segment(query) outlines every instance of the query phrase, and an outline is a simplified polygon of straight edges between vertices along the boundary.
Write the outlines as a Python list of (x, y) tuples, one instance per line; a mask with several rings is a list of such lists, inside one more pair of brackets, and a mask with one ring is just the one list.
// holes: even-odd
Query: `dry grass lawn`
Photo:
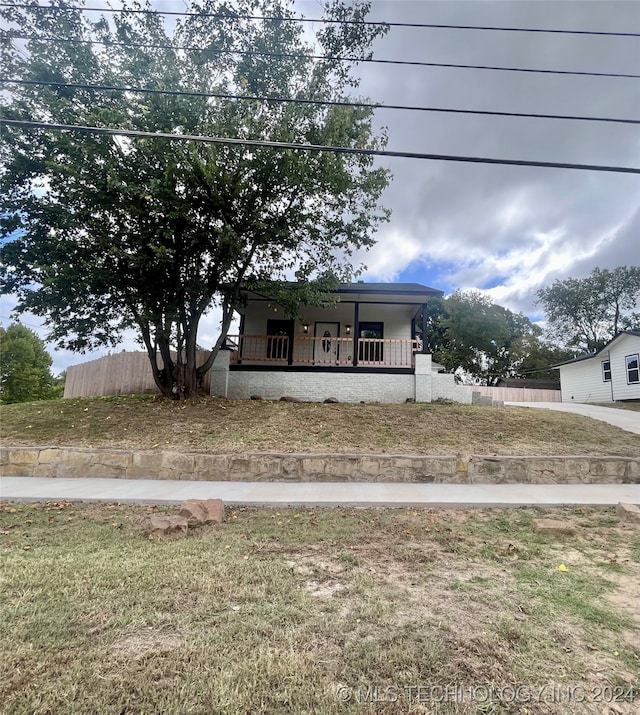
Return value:
[[(143, 522), (153, 507), (51, 503), (0, 505), (0, 555), (3, 575), (0, 590), (0, 709), (3, 713), (132, 714), (363, 713), (407, 713), (533, 715), (629, 715), (640, 711), (639, 528), (619, 524), (612, 509), (421, 510), (355, 509), (296, 510), (242, 509), (228, 511), (225, 525), (194, 530), (184, 539), (152, 543), (143, 534)], [(580, 528), (576, 538), (533, 535), (531, 520), (538, 515), (571, 520)]]
[(216, 453), (245, 451), (290, 452), (441, 454), (460, 453), (514, 455), (521, 454), (572, 454), (638, 456), (640, 452), (640, 437), (586, 417), (553, 411), (438, 404), (404, 404), (400, 405), (291, 403), (262, 401), (233, 401), (216, 398), (202, 398), (179, 403), (148, 395), (61, 400), (0, 406), (0, 427), (4, 445), (54, 445), (114, 448), (137, 448)]

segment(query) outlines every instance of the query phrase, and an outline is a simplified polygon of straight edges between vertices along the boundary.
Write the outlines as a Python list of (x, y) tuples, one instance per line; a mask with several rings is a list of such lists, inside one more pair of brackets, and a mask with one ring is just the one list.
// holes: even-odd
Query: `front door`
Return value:
[(339, 359), (339, 340), (338, 342), (340, 324), (337, 322), (315, 322), (315, 329), (314, 354), (314, 364), (337, 364)]

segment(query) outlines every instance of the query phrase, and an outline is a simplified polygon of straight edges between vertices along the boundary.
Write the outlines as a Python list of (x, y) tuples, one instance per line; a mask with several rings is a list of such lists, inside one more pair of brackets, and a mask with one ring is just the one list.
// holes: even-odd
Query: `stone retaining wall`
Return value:
[(251, 453), (237, 454), (207, 454), (149, 451), (87, 449), (67, 447), (2, 447), (0, 451), (0, 476), (141, 478), (216, 481), (323, 481), (447, 483), (640, 483), (640, 458), (579, 456), (435, 456), (288, 454)]

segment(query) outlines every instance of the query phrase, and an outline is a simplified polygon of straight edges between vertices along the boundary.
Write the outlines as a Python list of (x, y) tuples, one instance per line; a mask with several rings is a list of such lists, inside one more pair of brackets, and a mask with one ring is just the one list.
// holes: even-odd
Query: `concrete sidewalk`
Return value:
[(505, 406), (526, 407), (540, 409), (548, 409), (582, 415), (604, 422), (630, 432), (640, 435), (640, 412), (631, 410), (613, 408), (581, 403), (528, 402), (505, 402)]
[(556, 485), (528, 484), (474, 485), (452, 484), (312, 482), (308, 483), (256, 482), (199, 482), (141, 479), (2, 477), (0, 481), (0, 501), (83, 501), (173, 505), (188, 499), (221, 498), (228, 504), (283, 507), (288, 506), (367, 506), (412, 507), (499, 506), (614, 505), (620, 502), (640, 504), (640, 484), (572, 484)]

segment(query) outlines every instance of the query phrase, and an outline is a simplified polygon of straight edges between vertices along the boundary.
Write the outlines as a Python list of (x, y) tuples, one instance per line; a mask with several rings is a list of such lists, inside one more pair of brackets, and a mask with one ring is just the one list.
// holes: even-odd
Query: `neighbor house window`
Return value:
[(626, 363), (627, 377), (627, 381), (629, 384), (634, 383), (640, 383), (639, 356), (640, 355), (636, 354), (634, 355), (630, 355), (625, 357)]
[(606, 361), (602, 361), (602, 365), (603, 381), (611, 381), (611, 369), (610, 362), (611, 361), (607, 360)]

